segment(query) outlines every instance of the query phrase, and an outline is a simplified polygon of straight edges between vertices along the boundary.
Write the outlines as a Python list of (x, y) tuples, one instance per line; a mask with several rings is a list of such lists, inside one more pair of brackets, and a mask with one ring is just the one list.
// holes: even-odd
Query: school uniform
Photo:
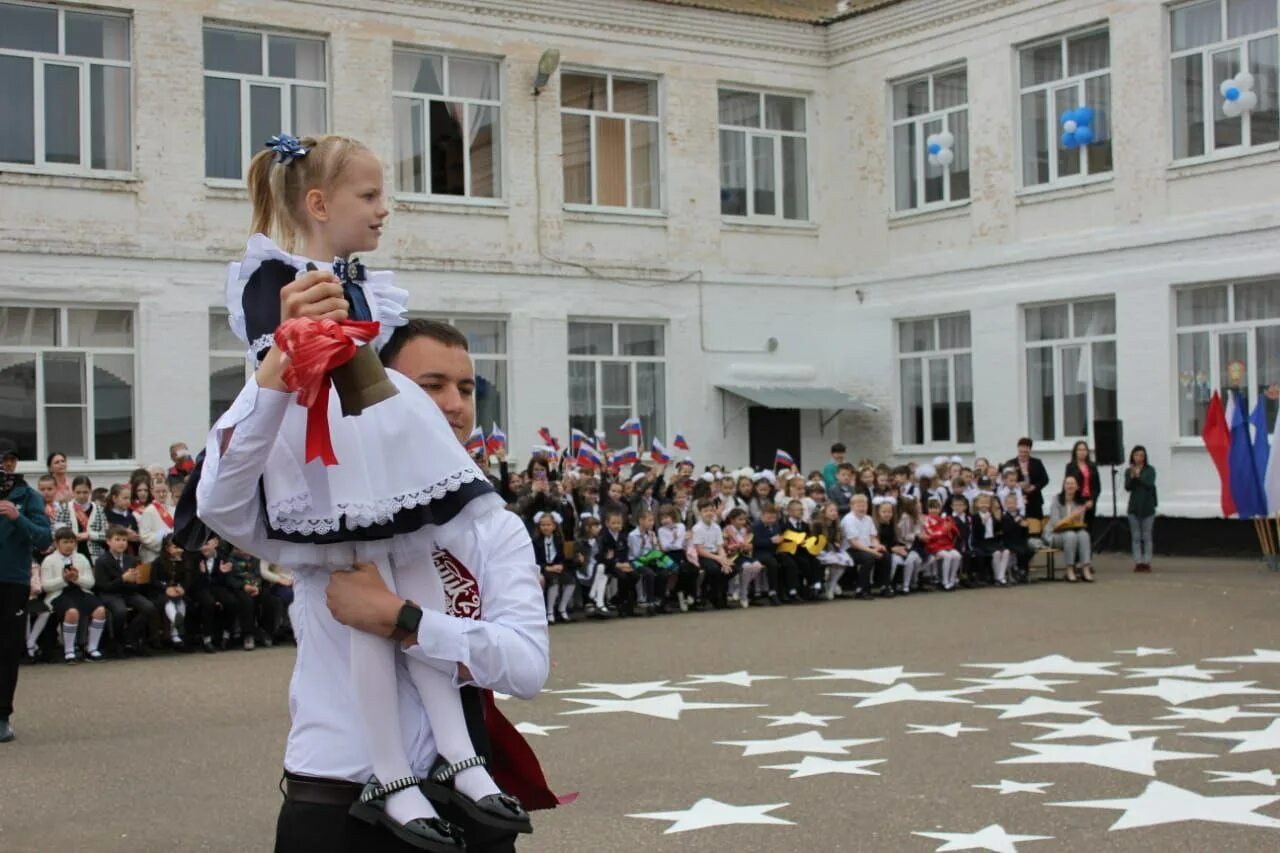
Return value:
[[(714, 606), (721, 608), (727, 607), (727, 594), (729, 581), (735, 572), (726, 573), (720, 563), (709, 557), (699, 554), (699, 565), (703, 575), (704, 597)], [(724, 540), (720, 525), (715, 523), (709, 524), (700, 522), (692, 529), (691, 540), (692, 544), (710, 554), (722, 554), (724, 549)]]
[[(103, 511), (104, 516), (107, 527), (118, 526), (131, 530), (135, 533), (139, 532), (138, 518), (130, 508), (119, 512), (109, 505)], [(129, 542), (128, 553), (134, 556), (138, 554), (138, 542)], [(99, 556), (108, 551), (104, 546)]]
[[(574, 591), (574, 576), (565, 553), (563, 537), (557, 532), (547, 537), (540, 532), (532, 539), (535, 559), (544, 580), (544, 596), (548, 621), (552, 622), (559, 616), (562, 621), (569, 621), (568, 611)], [(562, 569), (558, 572), (549, 572), (546, 567), (558, 564)]]
[(211, 590), (212, 573), (217, 572), (220, 558), (217, 554), (207, 558), (198, 550), (187, 552), (184, 556), (183, 588), (188, 615), (188, 626), (197, 626), (206, 651), (213, 651), (212, 644), (217, 628), (219, 605)]
[[(93, 566), (96, 593), (109, 613), (113, 635), (116, 641), (137, 648), (144, 647), (148, 631), (159, 624), (159, 613), (146, 585), (123, 581), (123, 573), (137, 566), (137, 560), (127, 552), (118, 556), (107, 550)], [(134, 615), (129, 618), (130, 610)]]
[(1017, 514), (1003, 513), (1000, 520), (1001, 530), (1001, 539), (1004, 547), (1012, 553), (1017, 565), (1017, 573), (1014, 579), (1025, 582), (1028, 578), (1030, 561), (1033, 553), (1029, 540), (1029, 533), (1022, 515)]
[(772, 523), (767, 523), (762, 520), (756, 522), (752, 528), (753, 540), (753, 555), (755, 560), (761, 564), (767, 582), (770, 599), (777, 603), (780, 591), (795, 590), (798, 583), (796, 565), (791, 560), (789, 570), (784, 572), (773, 538), (781, 535), (783, 531), (782, 523), (776, 520)]
[[(73, 647), (85, 645), (91, 623), (92, 612), (103, 605), (103, 601), (94, 593), (96, 579), (88, 560), (77, 551), (67, 558), (56, 552), (45, 557), (40, 566), (40, 582), (44, 603), (60, 623), (64, 623), (67, 611), (76, 610), (79, 616), (78, 624), (72, 633), (76, 635)], [(68, 568), (75, 568), (79, 574), (75, 583), (67, 583), (63, 573)]]
[[(801, 547), (793, 554), (774, 552), (779, 565), (780, 594), (785, 590), (788, 600), (797, 600), (799, 590), (805, 591), (807, 597), (816, 598), (821, 591), (825, 571), (817, 557)], [(789, 516), (782, 520), (782, 533), (791, 532), (804, 534), (806, 538), (814, 535), (813, 526), (800, 519), (793, 519)]]
[(627, 538), (627, 554), (633, 571), (638, 577), (640, 605), (651, 605), (657, 602), (658, 596), (656, 590), (656, 573), (652, 567), (641, 563), (641, 558), (653, 551), (660, 550), (656, 530), (652, 529), (646, 533), (637, 527), (630, 531)]
[(678, 521), (669, 526), (658, 526), (657, 531), (660, 549), (678, 566), (673, 589), (678, 603), (684, 611), (691, 602), (695, 602), (699, 584), (700, 567), (697, 562), (688, 559), (688, 546), (689, 542), (688, 527), (684, 522)]
[(951, 516), (957, 530), (957, 534), (955, 542), (955, 549), (961, 556), (960, 570), (967, 583), (971, 583), (973, 572), (973, 552), (972, 545), (973, 525), (972, 516), (966, 512), (959, 515), (954, 514)]
[(855, 542), (864, 547), (871, 547), (877, 535), (875, 523), (869, 515), (858, 516), (851, 512), (840, 521), (840, 528), (844, 544), (853, 563), (855, 577), (852, 585), (842, 585), (846, 591), (853, 587), (859, 596), (865, 598), (870, 596), (873, 570), (877, 573), (877, 585), (883, 585), (876, 555), (868, 551), (853, 547)]
[(1005, 570), (1003, 553), (1005, 549), (1002, 542), (1002, 527), (992, 513), (978, 513), (971, 516), (971, 566), (975, 574), (987, 582), (1003, 580)]
[(1049, 485), (1049, 476), (1041, 460), (1035, 457), (1029, 457), (1025, 465), (1016, 457), (1001, 466), (1001, 470), (1011, 468), (1017, 471), (1020, 484), (1030, 484), (1036, 488), (1026, 496), (1026, 513), (1028, 518), (1041, 518), (1045, 517), (1044, 506), (1044, 489)]
[(637, 602), (638, 575), (633, 571), (626, 571), (619, 568), (619, 564), (625, 563), (629, 565), (626, 544), (620, 532), (616, 534), (604, 527), (598, 538), (599, 546), (597, 556), (598, 563), (603, 569), (606, 575), (615, 581), (617, 590), (615, 601), (616, 609), (620, 615), (634, 616)]

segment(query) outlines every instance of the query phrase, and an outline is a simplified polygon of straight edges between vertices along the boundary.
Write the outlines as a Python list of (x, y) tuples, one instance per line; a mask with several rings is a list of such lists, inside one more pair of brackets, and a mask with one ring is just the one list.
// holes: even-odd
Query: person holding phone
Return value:
[(1152, 571), (1152, 538), (1158, 502), (1156, 483), (1156, 471), (1147, 461), (1147, 453), (1145, 447), (1138, 445), (1131, 450), (1124, 486), (1129, 495), (1127, 510), (1135, 568), (1134, 572), (1145, 573)]

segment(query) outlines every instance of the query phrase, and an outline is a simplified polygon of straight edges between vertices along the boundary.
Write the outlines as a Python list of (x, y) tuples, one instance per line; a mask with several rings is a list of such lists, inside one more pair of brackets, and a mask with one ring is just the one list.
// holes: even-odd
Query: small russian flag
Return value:
[(606, 440), (606, 433), (602, 430), (595, 430), (594, 432), (597, 448), (603, 453), (607, 453), (608, 449), (609, 449)]
[(582, 444), (591, 442), (590, 438), (582, 431), (574, 427), (571, 431), (571, 453), (576, 455)]
[(690, 447), (687, 441), (682, 434), (677, 433), (673, 442), (673, 446), (678, 449), (689, 451)]
[(660, 465), (668, 465), (671, 461), (671, 456), (667, 453), (666, 449), (658, 439), (654, 438), (651, 444), (651, 458)]
[(631, 417), (624, 421), (619, 428), (619, 432), (626, 435), (631, 435), (640, 436), (642, 431), (641, 422), (638, 417)]
[(636, 464), (639, 460), (638, 450), (634, 446), (630, 446), (621, 450), (613, 456), (613, 462), (615, 466), (620, 467), (627, 464)]
[(549, 428), (544, 426), (539, 429), (539, 435), (547, 446), (548, 446), (559, 452), (560, 446), (558, 441), (551, 432)]
[(531, 452), (532, 458), (537, 458), (541, 457), (555, 460), (558, 456), (558, 449), (545, 445), (537, 445), (532, 448)]
[(603, 459), (600, 452), (590, 443), (584, 441), (579, 447), (576, 457), (578, 464), (583, 467), (590, 468), (597, 468), (602, 465)]
[(486, 446), (485, 436), (481, 427), (477, 425), (464, 445), (465, 448), (470, 455), (474, 456), (484, 451)]
[(795, 460), (791, 455), (782, 449), (777, 449), (775, 456), (775, 467), (782, 467), (789, 468), (795, 466)]
[(486, 441), (486, 452), (491, 455), (506, 449), (507, 443), (507, 437), (494, 422), (491, 432)]

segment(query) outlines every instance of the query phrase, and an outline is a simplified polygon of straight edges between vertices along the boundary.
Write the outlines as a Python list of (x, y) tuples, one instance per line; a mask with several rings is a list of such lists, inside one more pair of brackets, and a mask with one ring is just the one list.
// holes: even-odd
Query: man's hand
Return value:
[(331, 613), (338, 622), (349, 627), (382, 637), (391, 637), (404, 600), (391, 592), (384, 582), (374, 563), (360, 562), (350, 571), (336, 571), (332, 573), (326, 591), (326, 603)]
[(10, 520), (17, 520), (19, 513), (17, 506), (13, 502), (6, 500), (0, 500), (0, 515)]
[(303, 273), (280, 290), (280, 311), (281, 321), (306, 317), (321, 320), (341, 321), (347, 319), (349, 306), (344, 296), (341, 282), (331, 271), (312, 270)]

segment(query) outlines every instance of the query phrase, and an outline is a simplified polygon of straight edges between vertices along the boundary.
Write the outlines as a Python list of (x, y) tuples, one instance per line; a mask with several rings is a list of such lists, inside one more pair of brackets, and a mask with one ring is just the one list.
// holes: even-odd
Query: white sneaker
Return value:
[(826, 588), (825, 592), (823, 594), (823, 598), (827, 601), (833, 601), (835, 597), (835, 589), (834, 585), (833, 585)]
[(688, 612), (689, 606), (688, 596), (682, 592), (677, 592), (677, 601), (679, 609), (682, 613)]
[(740, 605), (742, 609), (747, 609), (749, 606), (749, 599), (747, 596), (743, 596), (740, 600)]

